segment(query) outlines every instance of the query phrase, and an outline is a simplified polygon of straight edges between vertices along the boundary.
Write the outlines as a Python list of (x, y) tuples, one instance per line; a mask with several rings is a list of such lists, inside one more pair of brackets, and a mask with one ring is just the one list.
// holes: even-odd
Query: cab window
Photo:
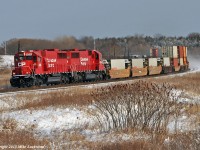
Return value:
[(96, 59), (99, 59), (99, 55), (97, 53), (96, 55)]
[(25, 57), (23, 56), (19, 56), (19, 60), (25, 60)]
[(79, 53), (72, 53), (71, 57), (74, 58), (79, 58)]
[(32, 56), (26, 56), (26, 60), (32, 60)]

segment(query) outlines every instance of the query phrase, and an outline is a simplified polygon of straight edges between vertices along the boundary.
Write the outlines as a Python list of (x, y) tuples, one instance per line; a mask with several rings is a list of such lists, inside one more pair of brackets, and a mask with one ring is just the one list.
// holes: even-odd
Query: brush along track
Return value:
[(164, 76), (168, 76), (176, 74), (182, 74), (188, 72), (190, 72), (190, 70), (186, 71), (180, 72), (176, 72), (168, 74), (161, 74), (148, 76), (134, 77), (125, 78), (115, 79), (111, 79), (98, 81), (84, 82), (79, 83), (61, 84), (49, 86), (44, 85), (38, 86), (29, 87), (25, 88), (14, 88), (12, 87), (5, 89), (0, 90), (0, 95), (7, 95), (17, 93), (34, 92), (40, 90), (40, 91), (55, 90), (62, 89), (66, 89), (70, 87), (80, 86), (84, 86), (96, 84), (111, 83), (113, 83), (123, 81), (131, 81), (141, 79), (146, 79), (160, 77)]

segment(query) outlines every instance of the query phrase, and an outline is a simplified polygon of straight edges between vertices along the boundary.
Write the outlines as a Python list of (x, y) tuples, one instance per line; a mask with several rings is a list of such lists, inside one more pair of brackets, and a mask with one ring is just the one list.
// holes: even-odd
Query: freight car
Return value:
[(187, 47), (183, 46), (167, 46), (169, 47), (154, 48), (147, 51), (147, 55), (146, 56), (129, 59), (111, 59), (109, 62), (110, 69), (108, 70), (110, 78), (121, 78), (132, 77), (143, 76), (160, 74), (164, 74), (174, 72), (184, 71), (188, 70), (189, 66), (189, 63), (187, 59)]
[(81, 49), (83, 50), (75, 49), (69, 49), (63, 50), (55, 49), (33, 50), (22, 51), (17, 53), (14, 57), (14, 62), (15, 66), (12, 72), (12, 76), (10, 80), (11, 86), (16, 87), (29, 87), (34, 85), (51, 84), (67, 84), (73, 82), (80, 82), (94, 80), (103, 80), (113, 78), (124, 78), (150, 75), (183, 71), (189, 69), (189, 63), (187, 59), (187, 47), (181, 46), (174, 46), (172, 47), (163, 47), (160, 49), (150, 49), (145, 57), (126, 59), (120, 59), (102, 60), (102, 55), (99, 51), (95, 50)]

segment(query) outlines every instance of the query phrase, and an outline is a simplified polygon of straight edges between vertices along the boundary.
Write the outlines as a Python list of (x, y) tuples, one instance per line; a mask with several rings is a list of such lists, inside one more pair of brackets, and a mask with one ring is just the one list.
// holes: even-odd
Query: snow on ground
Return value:
[[(122, 140), (138, 139), (145, 138), (146, 135), (132, 135), (132, 136), (125, 134), (117, 135), (117, 136), (113, 134), (107, 135), (107, 133), (100, 132), (98, 128), (93, 126), (97, 123), (93, 116), (86, 113), (92, 108), (94, 111), (94, 107), (90, 106), (85, 106), (86, 108), (71, 107), (61, 108), (49, 107), (44, 109), (34, 110), (15, 110), (20, 106), (26, 103), (28, 100), (23, 99), (23, 95), (21, 98), (17, 96), (23, 93), (18, 94), (4, 97), (0, 95), (0, 111), (2, 107), (5, 111), (1, 113), (1, 119), (5, 120), (8, 119), (15, 119), (18, 124), (18, 130), (23, 129), (27, 130), (32, 131), (37, 135), (41, 137), (46, 137), (51, 138), (49, 137), (55, 138), (54, 137), (62, 134), (62, 132), (67, 132), (69, 133), (75, 130), (80, 130), (80, 134), (84, 135), (87, 141), (101, 141), (112, 142)], [(168, 126), (169, 131), (171, 132), (175, 131), (175, 128), (180, 131), (187, 131), (191, 129), (195, 129), (195, 127), (190, 128), (194, 117), (190, 117), (185, 115), (181, 115), (177, 120), (171, 120)], [(197, 97), (193, 96), (188, 93), (188, 96), (186, 93), (186, 97), (182, 97), (178, 98), (178, 102), (193, 104), (199, 102), (200, 102), (200, 97), (196, 96)], [(103, 87), (111, 84), (107, 84), (103, 83), (104, 84), (94, 84), (85, 86), (85, 85), (80, 88), (93, 88), (101, 86)], [(35, 93), (36, 97), (38, 98), (40, 94), (46, 94), (48, 91), (36, 91), (32, 90), (31, 93)], [(173, 91), (177, 96), (177, 97), (181, 95), (181, 91), (177, 90)], [(69, 92), (72, 87), (65, 89), (61, 89), (61, 90)], [(128, 82), (126, 81), (119, 81), (122, 82)], [(1, 124), (0, 127), (1, 130)]]
[[(147, 135), (138, 134), (134, 135), (129, 135), (121, 133), (120, 135), (111, 134), (107, 135), (107, 133), (102, 132), (98, 129), (97, 122), (94, 116), (88, 113), (90, 110), (95, 111), (95, 107), (91, 105), (89, 106), (79, 107), (71, 106), (63, 108), (55, 107), (49, 107), (42, 109), (35, 110), (30, 109), (20, 110), (11, 109), (10, 111), (5, 111), (1, 113), (1, 120), (12, 119), (16, 120), (18, 125), (17, 126), (17, 130), (24, 130), (33, 131), (37, 136), (41, 137), (52, 138), (52, 139), (60, 135), (64, 132), (70, 133), (74, 131), (78, 130), (80, 134), (84, 135), (87, 141), (99, 142), (104, 141), (106, 142), (125, 141), (133, 139), (148, 139)], [(175, 130), (184, 131), (188, 131), (192, 129), (195, 129), (195, 125), (191, 127), (191, 123), (195, 118), (195, 116), (188, 116), (183, 114), (177, 119), (171, 119), (170, 123), (168, 124), (168, 128), (170, 132), (174, 132)], [(6, 103), (6, 101), (1, 101), (0, 105), (4, 105), (4, 106), (9, 108), (10, 103)], [(193, 103), (193, 99), (191, 96), (191, 100), (189, 97), (187, 103)], [(177, 95), (180, 95), (180, 91), (177, 91)], [(16, 102), (15, 106), (16, 108), (18, 104)], [(182, 101), (179, 97), (179, 102)], [(0, 125), (0, 131), (1, 129), (1, 123)]]
[[(78, 129), (82, 130), (80, 133), (85, 136), (88, 141), (105, 141), (109, 142), (109, 141), (113, 142), (117, 140), (127, 140), (135, 138), (145, 138), (146, 135), (134, 135), (134, 137), (126, 134), (122, 134), (118, 136), (114, 135), (107, 136), (107, 133), (100, 133), (97, 128), (93, 129), (91, 128), (95, 126), (96, 122), (93, 116), (88, 114), (86, 110), (91, 108), (91, 106), (83, 109), (83, 108), (74, 107), (60, 108), (49, 107), (44, 109), (34, 110), (16, 110), (14, 109), (24, 104), (27, 101), (22, 99), (18, 101), (16, 99), (17, 95), (12, 95), (14, 96), (10, 96), (4, 97), (0, 96), (0, 110), (3, 108), (5, 111), (1, 113), (1, 120), (11, 119), (15, 119), (18, 124), (17, 128), (20, 129), (31, 130), (35, 132), (35, 134), (44, 137), (52, 136), (54, 132), (61, 133), (65, 131), (69, 132)], [(195, 117), (189, 117), (185, 115), (181, 115), (177, 120), (171, 120), (168, 126), (169, 129), (172, 133), (175, 129), (176, 126), (178, 130), (184, 131), (196, 128), (191, 126), (191, 122)], [(191, 103), (196, 103), (200, 102), (200, 97), (196, 96), (196, 97), (190, 95), (185, 98), (183, 97), (178, 99), (178, 102)], [(200, 65), (199, 60), (195, 59), (190, 59), (190, 67), (193, 72), (200, 72)], [(3, 56), (4, 63), (0, 63), (0, 66), (10, 66), (13, 62), (13, 56)], [(94, 84), (81, 87), (86, 88), (93, 88), (101, 86), (102, 87), (106, 86), (117, 83), (104, 83), (100, 84)], [(131, 81), (120, 81), (120, 83), (126, 83)], [(47, 91), (41, 91), (35, 94), (43, 93), (43, 94)], [(180, 94), (180, 91), (174, 91), (178, 93), (176, 95)], [(68, 89), (62, 89), (65, 90), (70, 90)], [(1, 130), (1, 123), (0, 128)]]
[[(42, 110), (22, 110), (9, 112), (5, 112), (1, 114), (1, 120), (12, 119), (16, 120), (17, 122), (17, 130), (23, 130), (30, 131), (34, 132), (36, 136), (44, 138), (48, 138), (56, 140), (55, 139), (55, 137), (59, 138), (65, 131), (69, 134), (75, 132), (77, 129), (84, 137), (85, 135), (85, 140), (92, 142), (103, 142), (101, 141), (107, 142), (126, 141), (134, 139), (147, 139), (149, 138), (146, 134), (136, 133), (133, 135), (129, 135), (124, 133), (118, 134), (114, 133), (114, 132), (109, 134), (106, 132), (101, 132), (96, 125), (97, 121), (94, 116), (88, 114), (85, 110), (92, 106), (90, 106), (86, 109), (71, 108), (57, 108), (49, 107)], [(2, 130), (1, 123), (0, 125), (0, 130)]]
[(17, 111), (7, 112), (1, 114), (1, 119), (5, 120), (9, 118), (10, 119), (15, 119), (18, 123), (17, 129), (21, 129), (28, 130), (32, 129), (37, 133), (35, 134), (40, 133), (42, 137), (46, 136), (50, 136), (52, 132), (56, 131), (57, 132), (68, 131), (73, 130), (77, 128), (82, 128), (87, 125), (93, 125), (94, 123), (93, 118), (90, 116), (85, 112), (76, 108), (57, 108), (50, 107), (40, 110), (21, 110)]
[(0, 67), (8, 67), (9, 68), (14, 65), (14, 56), (12, 55), (0, 55), (0, 56), (2, 59), (3, 60), (0, 59), (1, 60), (0, 63)]
[(189, 59), (189, 66), (191, 70), (195, 72), (195, 71), (198, 72), (200, 71), (200, 59), (198, 58), (196, 58), (191, 56), (187, 59)]
[(192, 122), (195, 122), (196, 116), (192, 115), (194, 116), (189, 116), (183, 115), (181, 116), (180, 116), (176, 119), (171, 119), (171, 120), (167, 127), (168, 127), (169, 132), (173, 133), (174, 132), (178, 131), (182, 132), (196, 130), (198, 125)]
[(192, 96), (192, 95), (188, 93), (184, 93), (184, 95), (187, 97), (180, 97), (178, 100), (178, 102), (190, 104), (200, 104), (200, 96)]

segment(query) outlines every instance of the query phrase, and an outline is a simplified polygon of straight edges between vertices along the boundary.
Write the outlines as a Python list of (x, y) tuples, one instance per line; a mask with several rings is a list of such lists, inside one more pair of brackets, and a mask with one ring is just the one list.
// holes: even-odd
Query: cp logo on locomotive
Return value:
[(19, 67), (24, 66), (27, 64), (24, 62), (19, 62), (18, 65)]

